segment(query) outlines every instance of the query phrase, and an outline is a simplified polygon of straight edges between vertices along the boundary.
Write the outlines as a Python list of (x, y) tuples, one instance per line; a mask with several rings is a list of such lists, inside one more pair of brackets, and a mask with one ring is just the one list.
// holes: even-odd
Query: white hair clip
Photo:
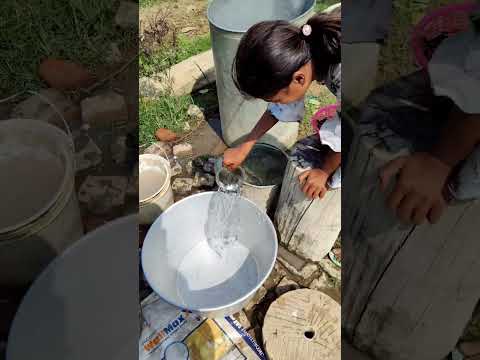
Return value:
[(303, 24), (302, 31), (303, 35), (307, 37), (311, 35), (312, 31), (312, 27), (310, 25), (306, 24), (304, 26)]

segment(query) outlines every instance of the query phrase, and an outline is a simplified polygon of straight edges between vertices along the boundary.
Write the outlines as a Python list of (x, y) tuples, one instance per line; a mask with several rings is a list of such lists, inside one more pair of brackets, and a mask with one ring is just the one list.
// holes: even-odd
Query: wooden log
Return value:
[(275, 220), (279, 234), (281, 244), (293, 252), (304, 258), (314, 261), (320, 261), (331, 249), (339, 235), (341, 227), (341, 189), (329, 190), (324, 198), (312, 200), (307, 198), (301, 189), (298, 178), (301, 173), (309, 169), (301, 167), (293, 157), (288, 163), (275, 216)]
[(340, 305), (331, 298), (321, 292), (308, 289), (302, 289), (289, 292), (283, 295), (270, 306), (265, 318), (263, 329), (264, 346), (270, 360), (291, 360), (295, 359), (316, 360), (341, 360), (341, 352)]
[(480, 296), (480, 262), (478, 257), (480, 249), (476, 227), (479, 218), (480, 202), (472, 202), (453, 205), (448, 208), (440, 222), (434, 225), (415, 226), (401, 223), (386, 205), (386, 195), (379, 189), (378, 176), (380, 168), (392, 159), (412, 151), (413, 145), (387, 129), (360, 123), (350, 153), (343, 181), (348, 206), (344, 207), (342, 245), (346, 249), (343, 253), (342, 304), (342, 320), (343, 334), (358, 348), (382, 360), (437, 360), (446, 356), (454, 347), (469, 319)]

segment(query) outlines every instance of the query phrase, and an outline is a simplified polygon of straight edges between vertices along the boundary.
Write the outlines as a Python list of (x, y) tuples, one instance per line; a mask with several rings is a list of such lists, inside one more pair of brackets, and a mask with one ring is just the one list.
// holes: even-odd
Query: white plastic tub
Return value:
[(171, 188), (171, 171), (169, 161), (159, 155), (147, 154), (140, 155), (139, 168), (139, 220), (140, 224), (152, 224), (158, 216), (170, 206), (174, 203), (173, 192)]
[(74, 153), (71, 139), (59, 128), (38, 120), (13, 119), (0, 122), (0, 193), (2, 200), (0, 208), (0, 285), (9, 286), (23, 286), (32, 282), (48, 263), (82, 236), (83, 230), (78, 203), (75, 191), (75, 176)]

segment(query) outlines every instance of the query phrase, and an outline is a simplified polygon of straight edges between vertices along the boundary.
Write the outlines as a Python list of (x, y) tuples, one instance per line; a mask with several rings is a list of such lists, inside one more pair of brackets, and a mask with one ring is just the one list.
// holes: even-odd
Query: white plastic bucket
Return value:
[(190, 196), (178, 202), (162, 214), (153, 224), (148, 232), (143, 245), (141, 257), (143, 270), (148, 283), (159, 296), (172, 305), (189, 310), (207, 317), (214, 318), (233, 314), (245, 307), (268, 277), (274, 266), (278, 248), (276, 231), (270, 219), (252, 202), (242, 197), (238, 197), (238, 202), (227, 220), (230, 225), (237, 219), (239, 223), (236, 242), (227, 247), (226, 255), (219, 257), (209, 245), (207, 237), (209, 225), (215, 218), (220, 192), (205, 192)]
[(170, 206), (174, 203), (173, 192), (171, 188), (171, 170), (169, 161), (159, 155), (147, 154), (140, 155), (139, 168), (139, 220), (140, 224), (152, 224), (158, 216)]
[(109, 223), (87, 234), (51, 263), (34, 282), (23, 299), (12, 324), (8, 340), (6, 360), (45, 359), (52, 360), (99, 359), (131, 360), (138, 356), (138, 340), (130, 335), (138, 333), (138, 274), (136, 270), (138, 255), (138, 228), (136, 214)]
[(75, 188), (75, 175), (74, 152), (71, 139), (59, 128), (38, 120), (13, 119), (0, 122), (0, 193), (2, 200), (0, 208), (0, 286), (23, 286), (31, 283), (50, 261), (82, 236), (83, 228)]
[(260, 156), (262, 152), (267, 156), (272, 156), (277, 159), (274, 161), (268, 161), (268, 159), (261, 159), (266, 162), (261, 166), (263, 171), (272, 173), (276, 172), (282, 175), (270, 182), (259, 185), (249, 181), (247, 176), (242, 186), (241, 195), (252, 201), (261, 209), (268, 213), (273, 213), (276, 202), (280, 193), (283, 176), (288, 162), (288, 158), (287, 154), (278, 148), (269, 144), (257, 143), (254, 147), (242, 166), (246, 174), (250, 173), (247, 169), (256, 167), (250, 165), (254, 156)]

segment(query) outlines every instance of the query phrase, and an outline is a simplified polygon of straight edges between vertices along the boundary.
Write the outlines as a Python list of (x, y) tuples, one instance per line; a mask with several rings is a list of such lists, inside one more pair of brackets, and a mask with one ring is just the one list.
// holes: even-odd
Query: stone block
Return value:
[(113, 91), (109, 91), (98, 95), (84, 99), (81, 103), (81, 109), (83, 122), (88, 124), (92, 128), (110, 130), (127, 122), (128, 118), (128, 112), (125, 98), (121, 95)]

